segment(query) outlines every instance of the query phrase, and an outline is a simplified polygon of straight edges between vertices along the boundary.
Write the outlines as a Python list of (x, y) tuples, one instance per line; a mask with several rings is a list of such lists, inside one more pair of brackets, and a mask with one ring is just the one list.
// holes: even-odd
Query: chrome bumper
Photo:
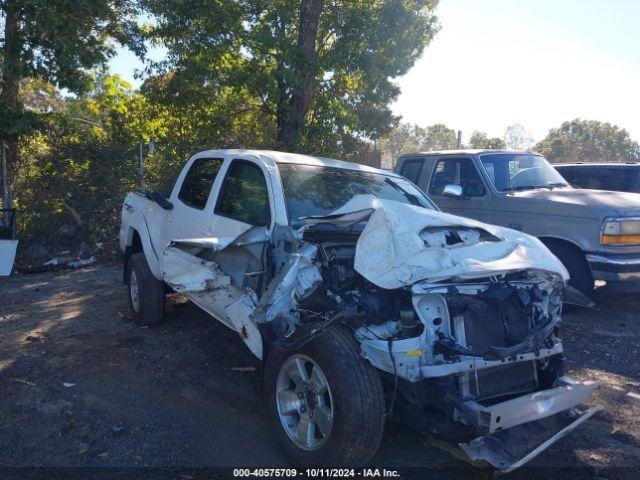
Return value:
[(603, 280), (609, 282), (640, 281), (640, 254), (587, 254), (586, 259), (591, 269), (594, 280)]

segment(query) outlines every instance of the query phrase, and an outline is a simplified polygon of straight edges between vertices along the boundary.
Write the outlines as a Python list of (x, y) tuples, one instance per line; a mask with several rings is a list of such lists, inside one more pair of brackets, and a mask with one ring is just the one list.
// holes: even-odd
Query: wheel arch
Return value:
[(558, 236), (543, 235), (537, 237), (544, 245), (548, 247), (550, 243), (563, 244), (569, 246), (580, 252), (580, 253), (585, 254), (584, 249), (576, 242), (567, 238)]
[(128, 271), (127, 266), (129, 259), (134, 253), (143, 252), (151, 271), (156, 278), (161, 280), (163, 276), (161, 271), (159, 259), (151, 242), (150, 236), (145, 224), (138, 223), (128, 227), (125, 238), (123, 280), (126, 283), (128, 276)]
[(128, 279), (128, 265), (130, 257), (135, 253), (143, 252), (143, 248), (141, 239), (139, 233), (134, 228), (129, 228), (127, 232), (126, 243), (123, 262), (124, 262), (123, 273), (123, 283), (126, 283)]

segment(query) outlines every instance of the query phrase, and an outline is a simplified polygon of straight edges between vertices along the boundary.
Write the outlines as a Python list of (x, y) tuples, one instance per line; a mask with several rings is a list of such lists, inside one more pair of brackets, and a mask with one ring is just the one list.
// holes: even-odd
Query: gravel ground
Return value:
[[(171, 298), (166, 322), (154, 328), (139, 328), (131, 322), (119, 265), (110, 265), (79, 270), (14, 276), (0, 281), (0, 467), (142, 467), (287, 466), (286, 462), (274, 444), (260, 405), (260, 366), (235, 334), (178, 296)], [(510, 476), (521, 478), (549, 478), (561, 471), (582, 478), (635, 478), (640, 461), (640, 296), (596, 294), (597, 310), (566, 313), (562, 330), (571, 375), (580, 380), (596, 379), (603, 383), (590, 402), (605, 407), (603, 411), (534, 460), (529, 467)], [(372, 463), (376, 466), (427, 467), (423, 472), (463, 471), (465, 477), (491, 478), (491, 470), (465, 470), (467, 465), (437, 446), (438, 441), (413, 431), (401, 424), (389, 424), (380, 451)]]

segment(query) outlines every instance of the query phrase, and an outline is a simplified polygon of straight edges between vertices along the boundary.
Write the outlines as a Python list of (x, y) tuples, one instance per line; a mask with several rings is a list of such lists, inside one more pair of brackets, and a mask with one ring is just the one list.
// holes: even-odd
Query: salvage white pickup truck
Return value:
[(147, 326), (163, 320), (165, 291), (181, 292), (206, 312), (238, 333), (252, 353), (264, 362), (264, 397), (277, 439), (293, 462), (303, 465), (363, 465), (371, 459), (379, 447), (386, 420), (391, 414), (413, 417), (411, 424), (435, 430), (455, 442), (471, 461), (483, 460), (505, 472), (525, 463), (595, 413), (598, 408), (579, 409), (598, 384), (576, 382), (563, 375), (563, 347), (557, 335), (568, 272), (540, 241), (527, 234), (443, 213), (417, 188), (399, 175), (349, 163), (288, 153), (242, 150), (201, 151), (188, 161), (168, 198), (156, 193), (129, 193), (123, 205), (120, 241), (125, 261), (124, 275), (134, 320)]

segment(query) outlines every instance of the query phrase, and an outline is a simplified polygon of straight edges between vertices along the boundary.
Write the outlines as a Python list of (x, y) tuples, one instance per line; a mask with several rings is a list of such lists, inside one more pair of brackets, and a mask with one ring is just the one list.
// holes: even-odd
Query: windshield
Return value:
[(436, 209), (425, 195), (409, 182), (397, 177), (380, 174), (340, 168), (292, 164), (278, 164), (282, 181), (291, 225), (295, 227), (303, 226), (304, 222), (301, 217), (316, 215), (327, 215), (341, 207), (356, 195), (363, 194), (370, 194), (382, 199), (392, 200), (407, 204), (415, 205), (431, 209)]
[(555, 188), (569, 186), (566, 181), (549, 163), (543, 156), (526, 153), (522, 154), (516, 153), (501, 153), (497, 154), (488, 154), (480, 156), (481, 161), (491, 181), (498, 191), (504, 192), (543, 188)]

